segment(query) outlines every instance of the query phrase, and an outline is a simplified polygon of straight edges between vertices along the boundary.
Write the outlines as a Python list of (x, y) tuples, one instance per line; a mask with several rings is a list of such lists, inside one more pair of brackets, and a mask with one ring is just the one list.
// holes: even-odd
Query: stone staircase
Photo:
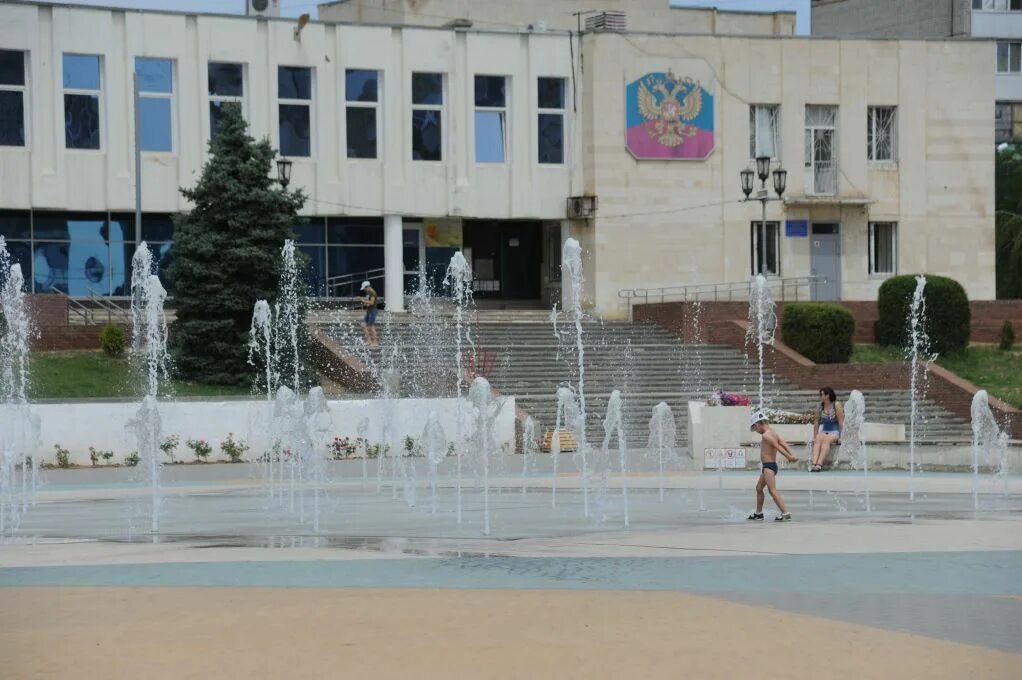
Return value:
[[(584, 382), (587, 412), (590, 416), (589, 440), (603, 441), (602, 422), (611, 390), (622, 391), (624, 429), (631, 446), (644, 444), (652, 409), (659, 401), (667, 401), (676, 415), (679, 444), (687, 441), (687, 401), (704, 399), (714, 388), (753, 395), (758, 391), (758, 370), (737, 350), (727, 346), (683, 344), (678, 338), (652, 323), (598, 322), (583, 323)], [(578, 386), (578, 368), (575, 326), (559, 320), (556, 333), (547, 313), (487, 311), (472, 316), (465, 325), (477, 343), (478, 359), (464, 358), (465, 368), (477, 368), (501, 393), (516, 396), (518, 407), (539, 421), (541, 431), (552, 429), (555, 420), (556, 390), (560, 385)], [(378, 326), (382, 350), (367, 350), (362, 343), (357, 314), (347, 313), (320, 320), (325, 331), (377, 373), (395, 357), (401, 373), (400, 388), (401, 395), (451, 396), (455, 389), (455, 333), (452, 317), (443, 312), (422, 317), (410, 314), (394, 315), (388, 324), (385, 320)], [(964, 442), (972, 436), (967, 422), (926, 399), (920, 404), (921, 422), (916, 426), (922, 442)], [(895, 390), (864, 390), (869, 421), (908, 424), (910, 407), (908, 392)], [(766, 400), (772, 407), (798, 412), (811, 412), (817, 400), (816, 390), (803, 390), (768, 373), (765, 378)]]

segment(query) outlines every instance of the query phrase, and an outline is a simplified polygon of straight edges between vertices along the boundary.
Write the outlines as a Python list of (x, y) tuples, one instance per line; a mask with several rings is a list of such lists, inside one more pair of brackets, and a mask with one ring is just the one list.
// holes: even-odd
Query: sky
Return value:
[[(244, 13), (245, 0), (53, 0), (61, 4), (76, 4), (145, 9), (162, 9), (178, 11), (221, 13)], [(672, 4), (679, 6), (708, 6), (726, 10), (770, 11), (783, 10), (796, 10), (798, 14), (797, 33), (802, 34), (809, 34), (810, 12), (810, 0), (673, 0)], [(297, 16), (303, 13), (309, 13), (315, 18), (317, 5), (325, 0), (282, 0), (282, 14), (286, 16)], [(599, 6), (598, 0), (592, 5)]]

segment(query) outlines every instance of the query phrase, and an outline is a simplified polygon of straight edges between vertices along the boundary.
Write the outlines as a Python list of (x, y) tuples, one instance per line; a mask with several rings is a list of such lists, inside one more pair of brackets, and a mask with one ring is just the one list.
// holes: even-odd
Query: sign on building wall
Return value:
[(425, 220), (424, 227), (425, 243), (426, 247), (460, 248), (463, 246), (462, 223), (460, 219), (449, 219), (439, 218)]
[(693, 60), (692, 67), (682, 71), (648, 72), (626, 85), (626, 147), (636, 159), (701, 160), (707, 158), (714, 150), (714, 98), (710, 88), (711, 80), (706, 77), (708, 69), (705, 62)]

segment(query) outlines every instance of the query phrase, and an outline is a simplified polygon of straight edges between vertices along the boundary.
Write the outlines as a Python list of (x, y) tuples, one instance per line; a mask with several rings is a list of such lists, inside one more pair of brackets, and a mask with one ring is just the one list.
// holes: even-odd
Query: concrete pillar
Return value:
[(402, 243), (403, 239), (402, 223), (402, 217), (398, 215), (384, 215), (384, 265), (385, 271), (384, 294), (386, 305), (386, 310), (393, 312), (404, 312), (403, 298), (404, 274)]

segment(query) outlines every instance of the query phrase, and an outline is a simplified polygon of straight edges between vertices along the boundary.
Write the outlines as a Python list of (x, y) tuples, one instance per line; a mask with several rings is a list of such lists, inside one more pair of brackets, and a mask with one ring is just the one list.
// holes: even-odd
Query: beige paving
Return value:
[(0, 590), (0, 678), (15, 680), (52, 678), (84, 680), (218, 678), (474, 678), (839, 678), (1014, 679), (1022, 677), (1022, 655), (1013, 654), (680, 593), (650, 592), (192, 588), (8, 588)]

